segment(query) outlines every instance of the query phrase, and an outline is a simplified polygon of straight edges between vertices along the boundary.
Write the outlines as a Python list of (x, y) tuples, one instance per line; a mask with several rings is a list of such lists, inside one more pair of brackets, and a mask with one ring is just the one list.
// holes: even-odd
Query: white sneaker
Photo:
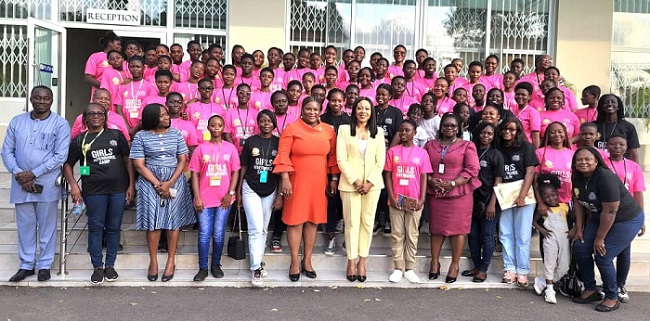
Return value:
[(557, 302), (556, 297), (556, 293), (553, 289), (552, 286), (550, 286), (545, 290), (544, 295), (545, 302), (552, 304), (556, 304)]
[(400, 270), (395, 270), (389, 277), (389, 281), (395, 283), (399, 282), (401, 279), (403, 275), (402, 271)]
[(335, 254), (336, 248), (336, 240), (337, 239), (333, 238), (328, 242), (328, 245), (324, 251), (324, 254), (330, 256)]
[(537, 295), (542, 295), (547, 286), (546, 283), (545, 279), (542, 277), (535, 277), (534, 288)]
[(263, 285), (262, 273), (261, 269), (258, 269), (252, 272), (252, 277), (251, 281), (252, 285), (258, 287), (262, 287)]
[(416, 284), (420, 282), (420, 279), (414, 270), (407, 270), (404, 274), (405, 278), (410, 282), (412, 283), (416, 283)]
[(340, 219), (337, 223), (335, 228), (336, 232), (343, 232), (344, 228), (344, 220), (342, 219)]
[(264, 263), (266, 262), (261, 262), (261, 267), (260, 265), (261, 273), (262, 277), (266, 277), (268, 276), (268, 272), (264, 268), (266, 264)]
[(629, 295), (625, 287), (623, 286), (619, 286), (618, 289), (618, 298), (620, 302), (624, 303), (628, 303), (630, 298), (629, 299)]

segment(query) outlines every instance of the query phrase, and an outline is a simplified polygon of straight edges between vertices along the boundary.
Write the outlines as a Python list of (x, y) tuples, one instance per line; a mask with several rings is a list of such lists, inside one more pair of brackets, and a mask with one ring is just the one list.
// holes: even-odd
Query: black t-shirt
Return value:
[(616, 123), (598, 122), (593, 122), (597, 125), (597, 129), (600, 134), (600, 138), (597, 143), (597, 148), (602, 150), (606, 150), (607, 141), (612, 135), (617, 134), (626, 137), (628, 149), (633, 149), (640, 148), (640, 145), (638, 135), (635, 126), (629, 122), (625, 120), (620, 120)]
[(600, 220), (600, 216), (602, 211), (602, 202), (614, 202), (619, 201), (619, 207), (615, 218), (615, 222), (619, 222), (629, 220), (641, 213), (642, 209), (629, 192), (617, 175), (609, 170), (597, 167), (590, 178), (585, 178), (579, 174), (574, 175), (572, 179), (573, 193), (585, 210), (585, 214), (589, 215), (593, 220)]
[[(278, 175), (273, 173), (273, 163), (278, 151), (279, 138), (273, 135), (271, 138), (261, 138), (258, 134), (248, 138), (240, 155), (240, 161), (242, 166), (248, 166), (244, 178), (252, 190), (262, 197), (268, 196), (274, 192), (278, 184)], [(266, 171), (266, 182), (262, 182), (262, 171)]]
[(503, 182), (511, 182), (524, 179), (526, 172), (526, 168), (531, 166), (535, 167), (540, 163), (536, 155), (533, 145), (526, 141), (522, 141), (518, 146), (501, 146), (499, 149), (503, 156), (504, 160), (504, 168), (505, 174), (503, 177)]
[(403, 122), (403, 116), (401, 111), (397, 107), (390, 106), (382, 110), (377, 106), (375, 107), (376, 119), (377, 125), (384, 130), (385, 145), (387, 150), (389, 148), (393, 138), (396, 133), (398, 132), (402, 122)]
[(479, 178), (482, 184), (482, 188), (484, 186), (491, 190), (494, 185), (495, 179), (497, 177), (505, 177), (504, 166), (504, 160), (503, 156), (500, 151), (493, 147), (486, 149), (477, 149), (477, 153), (479, 157), (479, 166), (480, 164)]
[(350, 124), (351, 120), (350, 116), (346, 113), (343, 113), (339, 116), (335, 116), (331, 114), (327, 112), (320, 117), (320, 118), (322, 122), (332, 125), (336, 134), (338, 134), (338, 130), (340, 126), (341, 125)]
[[(129, 178), (123, 158), (129, 156), (129, 146), (124, 136), (119, 130), (105, 129), (98, 137), (98, 133), (87, 134), (83, 132), (70, 142), (68, 157), (66, 163), (73, 167), (79, 161), (81, 166), (86, 165), (90, 167), (90, 175), (86, 176), (81, 176), (82, 188), (82, 195), (112, 194), (125, 192), (129, 184)], [(86, 155), (86, 162), (84, 165), (84, 159), (81, 148), (85, 136), (85, 145), (92, 143)]]

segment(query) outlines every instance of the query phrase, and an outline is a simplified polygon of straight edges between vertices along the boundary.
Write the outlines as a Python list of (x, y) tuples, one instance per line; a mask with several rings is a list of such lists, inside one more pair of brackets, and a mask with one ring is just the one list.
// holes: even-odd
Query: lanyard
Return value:
[(213, 104), (211, 100), (210, 102), (210, 113), (206, 113), (204, 107), (205, 107), (203, 103), (201, 101), (201, 110), (204, 116), (205, 117), (209, 118), (216, 113), (214, 113)]
[[(284, 130), (288, 114), (287, 116), (286, 112), (283, 119), (282, 126), (280, 127), (276, 127), (277, 133), (278, 131), (278, 133), (280, 137), (283, 130)], [(278, 116), (279, 115), (276, 115), (276, 119)], [(279, 129), (282, 128), (282, 130)]]
[(87, 144), (86, 143), (86, 139), (88, 134), (87, 130), (82, 140), (81, 150), (83, 157), (83, 165), (81, 166), (86, 166), (87, 164), (86, 156), (88, 151), (90, 150), (91, 146), (99, 136), (103, 133), (104, 129), (103, 129), (97, 134), (98, 135)]
[(235, 89), (234, 88), (230, 88), (230, 91), (229, 96), (227, 100), (226, 99), (225, 94), (224, 88), (222, 86), (222, 95), (224, 99), (225, 101), (226, 100), (226, 107), (224, 108), (227, 110), (231, 109), (230, 102), (231, 102), (232, 94)]
[[(246, 138), (248, 133), (248, 125), (247, 127), (248, 122), (249, 110), (251, 109), (247, 108), (246, 109), (246, 117), (244, 121), (243, 121), (241, 125), (242, 127), (242, 132), (243, 138)], [(240, 122), (242, 118), (240, 112), (240, 108), (237, 108), (237, 113), (240, 120)]]
[(130, 85), (131, 89), (131, 96), (133, 99), (137, 99), (139, 93), (144, 81), (144, 79), (142, 79), (138, 87), (137, 91), (134, 90), (134, 86), (132, 81)]
[(415, 148), (415, 146), (410, 147), (410, 149), (406, 158), (403, 157), (404, 155), (404, 150), (408, 148), (404, 146), (403, 145), (400, 154), (402, 156), (403, 164), (403, 165), (407, 165), (408, 163), (406, 162), (411, 160), (411, 155), (413, 151)]
[[(447, 146), (443, 147), (443, 148), (441, 152), (441, 163), (444, 163), (444, 159), (447, 152), (451, 145), (452, 145), (456, 142), (457, 138), (456, 136)], [(440, 144), (442, 148), (442, 140), (440, 143)]]
[(218, 164), (218, 163), (220, 156), (222, 144), (222, 142), (219, 142), (218, 144), (219, 148), (215, 159), (214, 152), (214, 147), (213, 143), (210, 143), (211, 150), (210, 157), (210, 162), (206, 162), (206, 164), (209, 164), (214, 158), (214, 164)]
[(482, 159), (489, 150), (491, 148), (489, 147), (484, 151), (483, 151), (479, 157), (479, 160), (483, 160)]
[[(603, 142), (607, 143), (608, 138), (606, 135), (605, 137), (606, 124), (608, 124), (604, 122), (603, 125), (603, 131), (602, 136), (603, 134), (602, 141)], [(616, 129), (616, 128), (618, 124), (618, 119), (614, 124), (614, 126), (611, 131), (609, 135), (610, 138), (611, 137)]]
[[(189, 97), (190, 100), (198, 97), (198, 90), (193, 92), (192, 87), (191, 89), (191, 85), (188, 81), (187, 85)], [(197, 85), (198, 87), (198, 84)]]
[[(627, 163), (625, 159), (622, 160), (624, 167), (624, 171), (623, 182), (626, 187), (627, 187), (627, 167), (626, 165)], [(619, 175), (613, 162), (610, 157), (610, 159), (609, 160), (613, 170), (618, 177)]]
[(261, 156), (262, 159), (268, 159), (269, 153), (272, 146), (273, 145), (272, 142), (273, 137), (270, 137), (268, 147), (267, 146), (265, 153), (262, 144), (262, 143), (264, 139), (260, 136), (260, 151), (262, 152), (260, 156)]

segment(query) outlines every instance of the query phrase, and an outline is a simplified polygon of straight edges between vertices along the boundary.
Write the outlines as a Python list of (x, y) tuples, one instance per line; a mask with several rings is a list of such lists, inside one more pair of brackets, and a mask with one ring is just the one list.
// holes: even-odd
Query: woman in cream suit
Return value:
[[(385, 150), (383, 129), (377, 127), (373, 105), (368, 98), (363, 97), (357, 100), (353, 106), (350, 125), (340, 125), (337, 139), (337, 160), (341, 175), (339, 183), (339, 189), (343, 204), (343, 214), (345, 225), (345, 241), (348, 260), (347, 269), (347, 279), (352, 282), (357, 280), (363, 283), (366, 279), (366, 258), (369, 254), (375, 211), (381, 190), (384, 186), (382, 175), (385, 159)], [(358, 258), (358, 264), (354, 264)]]

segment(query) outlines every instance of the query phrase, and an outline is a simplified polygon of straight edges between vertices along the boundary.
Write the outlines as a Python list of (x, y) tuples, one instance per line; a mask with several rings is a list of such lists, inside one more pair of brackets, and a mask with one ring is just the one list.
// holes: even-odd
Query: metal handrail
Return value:
[[(69, 183), (63, 176), (61, 180), (62, 194), (60, 220), (61, 231), (60, 235), (59, 264), (59, 275), (63, 275), (67, 274), (66, 263), (69, 255), (76, 244), (87, 227), (87, 221), (84, 225), (81, 231), (68, 249), (69, 239), (71, 237), (72, 231), (77, 225), (85, 212), (85, 207), (80, 215), (72, 215), (69, 206), (69, 200), (70, 196), (69, 189)], [(69, 222), (71, 216), (77, 216), (70, 225)], [(78, 184), (80, 182), (80, 178), (77, 181)]]

